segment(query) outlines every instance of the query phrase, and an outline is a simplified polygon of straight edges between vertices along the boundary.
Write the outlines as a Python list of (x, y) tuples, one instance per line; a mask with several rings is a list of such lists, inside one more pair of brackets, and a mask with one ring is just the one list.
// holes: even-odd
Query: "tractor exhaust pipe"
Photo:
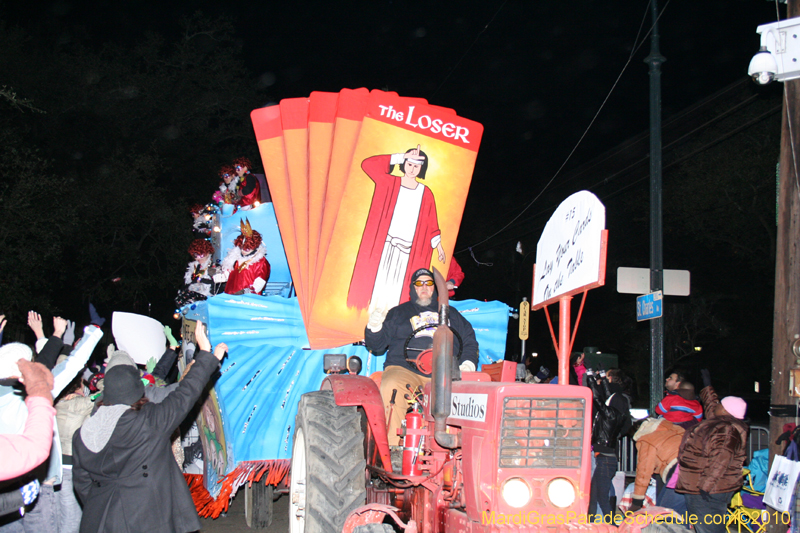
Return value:
[(458, 435), (447, 433), (446, 428), (446, 420), (450, 412), (454, 363), (453, 358), (453, 334), (449, 326), (449, 298), (445, 280), (439, 271), (434, 267), (434, 277), (439, 297), (439, 325), (433, 337), (433, 366), (431, 412), (434, 418), (434, 437), (437, 443), (444, 448), (453, 449), (458, 447)]

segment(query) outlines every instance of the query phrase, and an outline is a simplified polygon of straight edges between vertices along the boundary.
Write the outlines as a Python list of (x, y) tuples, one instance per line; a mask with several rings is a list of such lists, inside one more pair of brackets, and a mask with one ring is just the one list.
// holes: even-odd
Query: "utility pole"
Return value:
[[(797, 403), (789, 394), (788, 370), (795, 366), (795, 358), (792, 352), (792, 345), (800, 334), (800, 190), (798, 178), (800, 138), (800, 80), (784, 81), (784, 96), (781, 137), (776, 257), (771, 394), (771, 406), (786, 406)], [(794, 418), (770, 416), (770, 457), (781, 449), (773, 443), (782, 432), (784, 423), (793, 422)], [(787, 6), (787, 18), (797, 17), (800, 13), (800, 1), (789, 0)], [(784, 531), (786, 526), (771, 520), (767, 529), (772, 532)], [(782, 408), (772, 407), (772, 413), (786, 414)]]
[[(662, 163), (661, 128), (661, 75), (660, 66), (665, 60), (659, 50), (658, 14), (657, 1), (651, 0), (652, 29), (650, 53), (644, 61), (649, 64), (650, 108), (650, 286), (651, 292), (663, 290), (662, 202)], [(664, 342), (663, 318), (659, 317), (650, 321), (651, 380), (650, 385), (650, 413), (653, 414), (663, 392), (663, 346)]]

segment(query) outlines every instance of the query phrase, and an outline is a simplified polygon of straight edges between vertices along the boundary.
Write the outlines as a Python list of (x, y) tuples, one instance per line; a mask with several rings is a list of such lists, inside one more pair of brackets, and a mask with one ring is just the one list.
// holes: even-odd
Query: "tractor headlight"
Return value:
[(520, 508), (525, 506), (530, 501), (532, 494), (528, 484), (520, 478), (510, 478), (502, 485), (502, 496), (505, 502), (510, 506), (514, 508)]
[(551, 503), (557, 507), (562, 508), (566, 508), (570, 506), (575, 502), (576, 496), (575, 488), (571, 482), (564, 478), (556, 478), (549, 482), (547, 486), (547, 496)]

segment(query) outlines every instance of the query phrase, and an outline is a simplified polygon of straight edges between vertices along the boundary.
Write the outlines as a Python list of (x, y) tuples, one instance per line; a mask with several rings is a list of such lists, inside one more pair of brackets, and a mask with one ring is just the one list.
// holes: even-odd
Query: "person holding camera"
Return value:
[(606, 377), (601, 377), (587, 369), (587, 385), (592, 389), (594, 417), (592, 431), (592, 444), (596, 462), (596, 467), (592, 477), (589, 506), (590, 520), (599, 503), (603, 516), (613, 511), (609, 495), (612, 481), (617, 469), (619, 441), (632, 427), (630, 412), (630, 397), (632, 381), (621, 369), (609, 369)]

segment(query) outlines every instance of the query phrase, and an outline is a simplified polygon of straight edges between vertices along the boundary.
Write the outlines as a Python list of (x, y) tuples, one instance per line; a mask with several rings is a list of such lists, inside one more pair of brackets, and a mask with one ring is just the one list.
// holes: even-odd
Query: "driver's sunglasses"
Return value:
[(434, 285), (434, 281), (432, 280), (426, 280), (424, 281), (418, 280), (413, 282), (416, 287), (429, 286), (429, 287)]

